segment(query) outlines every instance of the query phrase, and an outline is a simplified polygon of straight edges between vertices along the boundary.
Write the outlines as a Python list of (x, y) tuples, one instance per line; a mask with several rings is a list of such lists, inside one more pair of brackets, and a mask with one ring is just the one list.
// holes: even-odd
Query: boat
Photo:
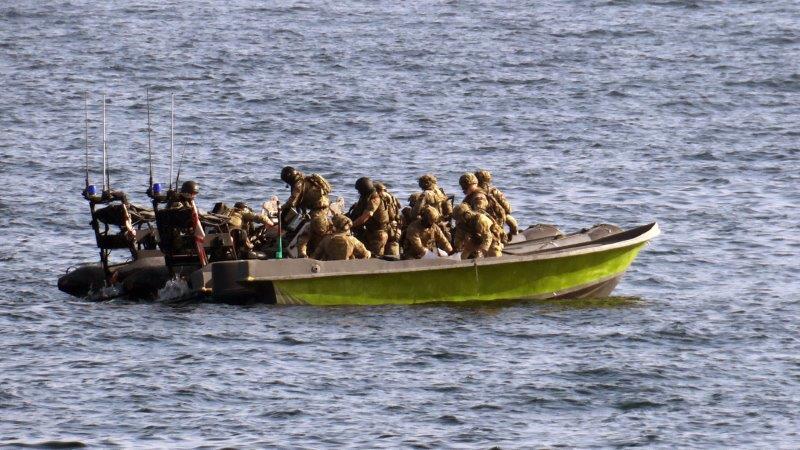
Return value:
[(243, 260), (213, 262), (192, 273), (189, 278), (190, 289), (212, 301), (236, 303), (245, 302), (259, 302), (289, 305), (335, 306), (340, 305), (401, 305), (440, 302), (598, 298), (609, 296), (642, 248), (661, 232), (656, 222), (626, 230), (606, 225), (598, 226), (567, 236), (549, 227), (523, 231), (523, 238), (508, 245), (500, 257), (462, 260), (458, 258), (446, 257), (393, 261), (377, 259), (334, 261), (320, 261), (306, 258), (300, 259)]

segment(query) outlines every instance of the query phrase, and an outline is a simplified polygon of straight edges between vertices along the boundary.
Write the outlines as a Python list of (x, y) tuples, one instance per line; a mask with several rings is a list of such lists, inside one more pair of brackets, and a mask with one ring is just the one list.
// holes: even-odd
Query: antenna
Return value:
[(88, 131), (89, 127), (88, 110), (88, 92), (85, 92), (84, 96), (85, 104), (85, 185), (88, 189), (90, 183), (89, 174), (89, 148)]
[[(171, 125), (170, 148), (170, 172), (169, 181), (173, 180), (174, 151), (174, 94), (171, 94)], [(177, 190), (177, 184), (173, 189)]]
[(147, 122), (148, 147), (149, 165), (149, 189), (152, 189), (153, 185), (153, 160), (151, 142), (151, 127), (150, 114), (149, 91), (149, 87), (146, 91)]
[(103, 161), (103, 191), (110, 190), (110, 182), (108, 174), (107, 165), (107, 152), (106, 129), (106, 98), (105, 93), (102, 98), (102, 139)]
[(179, 179), (181, 171), (182, 162), (183, 162), (186, 149), (186, 141), (184, 141), (183, 147), (181, 155), (178, 166), (177, 174), (175, 180), (175, 187), (176, 191), (178, 189)]

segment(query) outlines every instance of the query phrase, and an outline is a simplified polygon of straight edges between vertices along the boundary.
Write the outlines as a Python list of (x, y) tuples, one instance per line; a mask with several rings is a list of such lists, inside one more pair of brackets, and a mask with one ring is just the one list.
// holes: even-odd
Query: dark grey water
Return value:
[[(4, 2), (0, 7), (0, 285), (0, 443), (156, 447), (491, 447), (800, 447), (799, 250), (800, 5), (793, 1), (597, 1), (561, 2), (111, 2)], [(176, 147), (188, 147), (184, 174), (203, 183), (203, 207), (219, 200), (260, 202), (274, 193), (287, 194), (277, 175), (284, 163), (325, 174), (344, 197), (353, 200), (352, 182), (364, 174), (385, 180), (403, 198), (414, 189), (416, 176), (432, 170), (452, 192), (462, 171), (489, 167), (516, 207), (520, 223), (556, 223), (569, 231), (601, 221), (627, 226), (658, 220), (665, 233), (643, 252), (610, 300), (465, 307), (302, 308), (81, 302), (56, 291), (55, 280), (69, 265), (95, 258), (86, 207), (79, 194), (83, 186), (83, 91), (91, 92), (93, 180), (99, 182), (100, 94), (107, 93), (111, 181), (143, 203), (147, 183), (144, 87), (151, 87), (158, 179), (166, 182), (170, 93), (177, 94)]]

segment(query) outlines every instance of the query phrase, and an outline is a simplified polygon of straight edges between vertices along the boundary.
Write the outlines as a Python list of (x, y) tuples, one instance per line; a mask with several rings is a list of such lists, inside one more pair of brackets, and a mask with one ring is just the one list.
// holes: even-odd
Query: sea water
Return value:
[[(71, 1), (5, 2), (0, 6), (0, 345), (0, 444), (116, 447), (491, 447), (800, 447), (799, 225), (800, 7), (795, 1), (588, 0), (572, 1), (336, 1)], [(357, 196), (352, 184), (363, 175), (380, 180), (405, 201), (422, 173), (433, 172), (448, 193), (459, 195), (457, 179), (465, 170), (490, 169), (521, 224), (550, 223), (569, 232), (603, 222), (629, 227), (657, 220), (664, 233), (644, 249), (610, 299), (459, 306), (328, 308), (81, 301), (56, 290), (56, 279), (70, 266), (97, 258), (86, 202), (79, 195), (84, 186), (84, 92), (89, 92), (90, 182), (102, 186), (100, 96), (106, 94), (110, 181), (143, 205), (148, 181), (145, 88), (150, 90), (155, 182), (169, 183), (170, 94), (175, 94), (174, 172), (185, 147), (180, 179), (200, 182), (199, 205), (208, 210), (216, 201), (258, 203), (289, 192), (278, 176), (284, 164), (324, 175), (350, 204)]]

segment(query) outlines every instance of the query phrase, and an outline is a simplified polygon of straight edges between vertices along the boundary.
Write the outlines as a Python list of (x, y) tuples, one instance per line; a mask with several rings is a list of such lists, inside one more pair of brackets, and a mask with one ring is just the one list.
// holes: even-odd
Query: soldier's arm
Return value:
[(427, 250), (421, 239), (420, 233), (415, 229), (408, 238), (409, 242), (409, 249), (412, 256), (417, 259), (422, 258), (425, 254)]
[(489, 249), (494, 238), (491, 230), (492, 222), (487, 216), (482, 216), (481, 220), (479, 220), (476, 232), (480, 241), (481, 242), (475, 244), (479, 244), (477, 250), (482, 254), (486, 253)]
[(500, 190), (495, 188), (493, 192), (495, 199), (500, 206), (505, 210), (507, 214), (510, 214), (512, 211), (511, 205), (504, 195)]
[(450, 243), (446, 238), (444, 234), (438, 226), (436, 226), (435, 231), (435, 238), (437, 245), (437, 247), (445, 251), (449, 254), (453, 254), (453, 249)]
[(357, 218), (353, 222), (352, 228), (357, 228), (361, 226), (369, 220), (374, 214), (380, 206), (381, 199), (377, 194), (373, 194), (368, 200), (365, 208), (363, 213)]
[(291, 193), (289, 197), (286, 201), (281, 208), (284, 213), (292, 208), (296, 208), (300, 201), (302, 195), (303, 185), (303, 180), (298, 180), (291, 188)]
[(256, 223), (260, 223), (265, 225), (272, 226), (273, 224), (272, 220), (265, 214), (257, 214), (248, 211), (243, 214), (244, 221), (251, 221)]
[(367, 259), (371, 257), (371, 252), (368, 250), (366, 248), (362, 242), (356, 238), (351, 236), (351, 241), (352, 239), (354, 247), (353, 250), (353, 255), (358, 259)]
[(453, 240), (454, 248), (456, 251), (463, 248), (466, 238), (464, 230), (462, 226), (456, 226), (455, 231), (453, 235)]

